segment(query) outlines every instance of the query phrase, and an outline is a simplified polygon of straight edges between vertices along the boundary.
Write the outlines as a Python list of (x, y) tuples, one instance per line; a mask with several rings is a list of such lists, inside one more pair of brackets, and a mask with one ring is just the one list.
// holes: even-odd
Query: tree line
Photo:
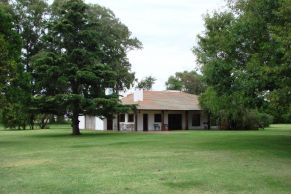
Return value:
[(198, 75), (195, 71), (189, 72), (179, 72), (169, 78), (166, 84), (167, 88), (184, 91), (195, 94), (201, 94), (200, 99), (201, 105), (214, 117), (218, 119), (222, 128), (231, 129), (253, 129), (266, 126), (271, 122), (280, 123), (291, 123), (291, 45), (291, 1), (285, 0), (228, 0), (227, 7), (224, 11), (216, 11), (211, 14), (206, 14), (204, 18), (204, 23), (205, 31), (198, 36), (198, 44), (192, 49), (197, 58), (201, 75)]
[[(132, 36), (128, 28), (116, 17), (112, 11), (97, 4), (87, 4), (80, 0), (56, 0), (50, 5), (44, 0), (22, 0), (14, 1), (1, 1), (0, 6), (0, 94), (1, 115), (4, 125), (9, 128), (15, 128), (26, 129), (26, 127), (33, 129), (36, 123), (43, 127), (49, 115), (61, 116), (66, 115), (71, 119), (72, 123), (73, 134), (80, 135), (78, 116), (82, 114), (91, 114), (103, 117), (122, 111), (126, 111), (129, 107), (123, 106), (119, 103), (118, 91), (131, 87), (135, 77), (127, 56), (127, 52), (133, 49), (141, 48), (142, 44), (139, 40)], [(106, 94), (106, 88), (112, 88), (114, 92), (110, 96)]]
[[(110, 116), (117, 112), (127, 111), (129, 107), (120, 105), (118, 98), (118, 91), (133, 87), (136, 80), (127, 56), (128, 51), (141, 48), (141, 43), (134, 37), (126, 26), (119, 21), (111, 10), (95, 4), (87, 4), (80, 0), (56, 0), (49, 6), (45, 0), (9, 0), (0, 2), (0, 115), (5, 126), (9, 128), (33, 129), (37, 123), (42, 129), (53, 115), (61, 119), (65, 115), (71, 119), (72, 123), (73, 134), (80, 134), (78, 126), (78, 115), (83, 114), (90, 114), (102, 117)], [(219, 121), (221, 127), (229, 129), (246, 129), (257, 128), (265, 126), (273, 120), (277, 123), (281, 122), (287, 123), (291, 121), (291, 30), (291, 2), (287, 0), (228, 0), (226, 9), (205, 15), (204, 20), (205, 31), (198, 36), (198, 44), (192, 49), (199, 65), (199, 73), (192, 71), (178, 72), (169, 78), (166, 84), (167, 89), (178, 90), (199, 95), (201, 104), (211, 116)], [(155, 81), (154, 77), (149, 76), (137, 83), (137, 88), (151, 89)], [(114, 89), (111, 95), (106, 94), (106, 88)]]

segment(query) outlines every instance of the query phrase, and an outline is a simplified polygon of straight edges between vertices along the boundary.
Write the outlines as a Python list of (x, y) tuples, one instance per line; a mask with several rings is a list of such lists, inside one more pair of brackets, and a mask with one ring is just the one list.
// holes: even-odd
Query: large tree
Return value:
[(123, 79), (120, 75), (123, 69), (123, 74), (130, 75), (130, 65), (126, 57), (126, 52), (130, 49), (140, 47), (140, 42), (136, 39), (131, 37), (127, 27), (122, 24), (108, 9), (95, 5), (87, 5), (81, 0), (70, 0), (66, 1), (56, 1), (53, 5), (53, 10), (51, 18), (48, 25), (48, 32), (44, 37), (47, 48), (34, 57), (34, 77), (41, 91), (35, 99), (43, 109), (43, 111), (54, 112), (58, 109), (65, 109), (72, 120), (72, 130), (74, 135), (80, 135), (78, 115), (83, 114), (89, 114), (101, 116), (106, 116), (126, 108), (120, 105), (117, 95), (105, 95), (105, 88), (116, 88), (117, 84), (123, 87), (129, 85), (132, 79)]
[(28, 73), (32, 72), (31, 62), (31, 58), (36, 54), (43, 48), (43, 43), (42, 45), (41, 38), (45, 32), (45, 28), (46, 18), (48, 15), (48, 6), (45, 0), (20, 0), (16, 1), (12, 1), (12, 4), (15, 17), (15, 21), (17, 28), (17, 30), (20, 35), (22, 39), (22, 61), (24, 68)]
[(23, 74), (21, 86), (25, 93), (24, 94), (26, 95), (25, 100), (22, 104), (25, 108), (27, 110), (21, 114), (28, 114), (29, 122), (31, 129), (35, 128), (34, 127), (34, 123), (36, 116), (39, 111), (32, 99), (34, 95), (38, 93), (36, 86), (35, 88), (36, 83), (32, 75), (33, 71), (32, 64), (32, 57), (40, 51), (44, 46), (41, 39), (45, 32), (45, 27), (46, 21), (48, 17), (48, 6), (45, 0), (20, 0), (16, 1), (10, 1), (13, 8), (13, 12), (15, 16), (14, 23), (15, 21), (17, 31), (21, 37), (22, 42), (21, 55), (21, 61), (23, 72)]
[(97, 38), (100, 45), (106, 45), (106, 47), (101, 47), (99, 53), (100, 63), (108, 65), (115, 71), (116, 75), (116, 81), (113, 88), (116, 93), (120, 90), (131, 87), (135, 77), (133, 72), (131, 72), (131, 65), (127, 57), (127, 52), (133, 49), (137, 48), (141, 48), (141, 42), (138, 41), (137, 38), (131, 37), (131, 33), (128, 28), (117, 19), (113, 12), (110, 10), (101, 6), (94, 4), (96, 5), (90, 5), (89, 14), (90, 19), (95, 25), (95, 30), (99, 32)]
[(8, 2), (0, 3), (0, 81), (0, 104), (2, 113), (2, 117), (4, 125), (11, 128), (19, 127), (25, 128), (26, 123), (28, 119), (22, 114), (25, 110), (22, 104), (26, 99), (25, 94), (21, 86), (23, 75), (23, 71), (22, 66), (20, 62), (21, 40), (19, 35), (16, 30), (16, 26), (14, 20), (14, 15), (11, 7)]
[(16, 31), (15, 30), (15, 26), (13, 22), (12, 8), (7, 4), (9, 3), (1, 3), (0, 1), (0, 80), (1, 78), (0, 87), (0, 92), (2, 100), (3, 100), (4, 96), (3, 89), (12, 81), (16, 71), (17, 62), (19, 61), (20, 51), (20, 39)]
[(203, 90), (202, 76), (200, 75), (195, 71), (186, 71), (182, 72), (178, 72), (174, 75), (176, 76), (171, 76), (169, 77), (167, 82), (166, 83), (166, 88), (169, 90), (177, 90), (182, 91), (193, 94), (199, 95)]
[(270, 113), (275, 117), (275, 122), (280, 122), (291, 123), (291, 46), (291, 15), (290, 17), (291, 9), (291, 1), (284, 0), (274, 2), (279, 6), (274, 12), (274, 18), (273, 22), (268, 24), (268, 28), (270, 35), (271, 42), (269, 43), (270, 47), (274, 49), (269, 52), (270, 55), (273, 59), (272, 65), (268, 69), (268, 75), (274, 80), (271, 84), (275, 84), (268, 94), (267, 98), (270, 103), (268, 105), (266, 109)]
[[(205, 16), (205, 33), (198, 36), (199, 41), (197, 46), (194, 50), (200, 64), (208, 88), (202, 96), (201, 100), (204, 107), (213, 113), (221, 117), (229, 128), (241, 128), (245, 126), (249, 113), (257, 110), (263, 112), (269, 106), (275, 102), (272, 98), (278, 90), (280, 94), (290, 94), (290, 63), (287, 65), (290, 58), (290, 44), (287, 46), (286, 42), (290, 41), (290, 28), (286, 27), (290, 18), (287, 13), (290, 8), (290, 1), (280, 0), (240, 0), (229, 2), (229, 9), (222, 12), (216, 12), (212, 15)], [(284, 97), (285, 101), (279, 106), (285, 109), (290, 105), (290, 99)], [(278, 29), (282, 30), (281, 35), (279, 39), (276, 35)]]

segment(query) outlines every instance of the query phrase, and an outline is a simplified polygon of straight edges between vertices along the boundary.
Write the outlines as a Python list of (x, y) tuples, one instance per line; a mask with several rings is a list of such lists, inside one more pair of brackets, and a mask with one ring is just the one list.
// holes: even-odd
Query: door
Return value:
[(182, 128), (182, 114), (169, 114), (168, 117), (168, 129), (171, 130), (181, 130)]
[(143, 131), (148, 131), (148, 114), (143, 114)]
[(113, 119), (111, 118), (107, 118), (107, 130), (113, 130)]

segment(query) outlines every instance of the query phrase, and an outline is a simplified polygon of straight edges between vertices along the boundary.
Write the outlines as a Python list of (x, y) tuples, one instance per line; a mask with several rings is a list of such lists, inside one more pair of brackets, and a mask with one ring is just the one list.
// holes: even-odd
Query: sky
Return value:
[(195, 57), (192, 51), (193, 46), (197, 43), (197, 35), (203, 32), (204, 28), (203, 15), (213, 12), (215, 10), (223, 9), (226, 4), (224, 0), (84, 0), (88, 3), (96, 3), (112, 10), (115, 14), (129, 29), (134, 37), (136, 37), (143, 43), (143, 49), (131, 51), (127, 54), (132, 66), (132, 70), (139, 80), (147, 76), (154, 76), (157, 80), (153, 88), (155, 90), (164, 90), (166, 82), (169, 76), (173, 75), (177, 72), (188, 70), (194, 70), (197, 66)]

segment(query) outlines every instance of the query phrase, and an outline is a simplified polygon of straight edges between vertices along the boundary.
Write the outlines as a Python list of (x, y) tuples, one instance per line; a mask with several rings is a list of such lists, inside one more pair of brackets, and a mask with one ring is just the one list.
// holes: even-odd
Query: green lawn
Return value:
[(147, 193), (278, 193), (291, 193), (291, 125), (273, 125), (272, 127), (261, 131), (189, 131), (157, 133), (118, 133), (96, 132), (83, 132), (83, 136), (77, 137), (71, 136), (69, 126), (55, 126), (48, 130), (22, 131), (12, 131), (0, 130), (0, 193)]

